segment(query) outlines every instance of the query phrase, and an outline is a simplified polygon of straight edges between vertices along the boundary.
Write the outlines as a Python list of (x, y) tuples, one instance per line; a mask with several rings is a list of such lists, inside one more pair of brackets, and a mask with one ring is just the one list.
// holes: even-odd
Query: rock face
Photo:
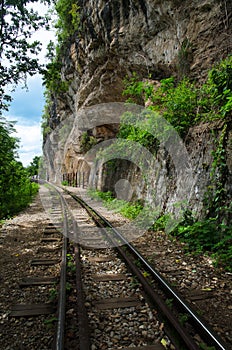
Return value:
[[(80, 31), (63, 53), (63, 66), (62, 73), (63, 79), (69, 82), (69, 92), (57, 97), (55, 108), (60, 120), (66, 119), (67, 114), (74, 113), (81, 107), (106, 102), (122, 101), (123, 78), (134, 71), (141, 77), (149, 77), (153, 79), (158, 79), (168, 77), (172, 74), (181, 76), (187, 73), (191, 76), (200, 79), (204, 79), (207, 69), (214, 63), (227, 56), (232, 50), (231, 36), (232, 32), (231, 23), (232, 4), (230, 1), (208, 0), (181, 1), (177, 0), (136, 0), (86, 1), (80, 0), (81, 26)], [(55, 113), (52, 118), (56, 119)]]
[[(232, 2), (225, 0), (194, 0), (190, 2), (181, 0), (111, 0), (107, 1), (79, 0), (81, 23), (80, 31), (72, 40), (63, 55), (62, 78), (70, 84), (67, 92), (54, 96), (53, 111), (49, 122), (52, 129), (58, 128), (59, 132), (53, 132), (53, 136), (44, 140), (45, 145), (44, 150), (48, 175), (51, 180), (61, 181), (64, 174), (84, 174), (88, 177), (90, 169), (83, 158), (83, 154), (96, 143), (114, 137), (117, 132), (117, 121), (106, 122), (88, 129), (88, 124), (83, 126), (79, 111), (90, 106), (114, 102), (123, 102), (125, 98), (122, 94), (124, 77), (135, 72), (142, 78), (157, 80), (174, 75), (180, 77), (186, 75), (204, 81), (208, 68), (232, 51), (232, 14)], [(186, 146), (192, 159), (197, 176), (193, 190), (192, 208), (197, 211), (201, 211), (203, 195), (210, 181), (210, 172), (212, 161), (212, 151), (215, 147), (210, 125), (202, 125), (191, 130), (186, 141)], [(101, 169), (98, 179), (91, 179), (97, 187), (106, 190), (112, 190), (115, 184), (120, 180), (122, 175), (132, 182), (134, 190), (133, 197), (151, 200), (152, 195), (142, 178), (137, 166), (127, 161), (120, 161), (116, 170), (106, 172)], [(154, 180), (160, 190), (165, 183), (166, 192), (163, 203), (164, 210), (172, 205), (173, 201), (175, 170), (165, 151), (157, 154), (155, 169), (159, 172), (158, 181), (156, 176)], [(227, 130), (227, 154), (228, 176), (227, 186), (229, 191), (232, 170), (231, 159), (231, 130)], [(222, 125), (214, 125), (215, 133), (219, 135), (223, 127)], [(72, 175), (72, 181), (81, 182)], [(175, 201), (184, 200), (176, 197)]]

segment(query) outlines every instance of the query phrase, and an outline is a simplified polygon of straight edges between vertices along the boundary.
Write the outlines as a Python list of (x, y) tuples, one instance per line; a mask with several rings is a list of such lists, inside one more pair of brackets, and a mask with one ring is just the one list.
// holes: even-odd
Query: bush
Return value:
[(178, 82), (172, 77), (167, 78), (160, 81), (160, 86), (154, 87), (150, 82), (144, 81), (139, 81), (138, 75), (134, 74), (131, 77), (124, 80), (125, 88), (123, 94), (129, 96), (129, 102), (144, 104), (149, 101), (149, 108), (159, 112), (167, 121), (171, 123), (181, 136), (185, 136), (190, 126), (202, 121), (210, 121), (216, 119), (224, 118), (230, 114), (232, 110), (232, 56), (230, 56), (216, 65), (209, 71), (206, 83), (199, 88), (196, 83), (191, 82), (187, 77)]
[(91, 148), (97, 144), (97, 139), (93, 136), (91, 135), (87, 132), (83, 132), (81, 136), (80, 137), (80, 150), (83, 154), (84, 153), (88, 152)]
[(16, 214), (27, 206), (38, 191), (39, 187), (38, 184), (31, 182), (28, 177), (27, 172), (19, 162), (11, 162), (11, 176), (7, 175), (6, 181), (2, 181), (0, 191), (0, 219), (6, 218)]
[(186, 225), (185, 221), (179, 224), (172, 234), (177, 237), (182, 241), (188, 243), (188, 250), (199, 253), (204, 253), (206, 252), (210, 254), (214, 260), (214, 265), (225, 268), (225, 270), (232, 271), (232, 244), (232, 228), (223, 224), (218, 224), (217, 219), (215, 218), (210, 218), (201, 221), (197, 221), (190, 225)]
[(28, 171), (22, 166), (22, 164), (15, 159), (15, 152), (18, 146), (18, 140), (10, 135), (14, 132), (13, 124), (8, 122), (1, 118), (0, 121), (0, 141), (1, 145), (0, 154), (0, 219), (6, 218), (17, 213), (22, 209), (26, 207), (30, 202), (32, 198), (38, 190), (38, 186), (36, 183), (32, 183), (28, 175)]
[(60, 183), (64, 186), (68, 186), (69, 184), (67, 180), (64, 180)]
[(124, 200), (119, 200), (113, 197), (113, 196), (112, 192), (108, 191), (107, 192), (103, 192), (96, 190), (92, 190), (94, 189), (88, 191), (89, 195), (94, 198), (103, 200), (103, 202), (108, 209), (112, 209), (116, 212), (120, 213), (127, 218), (132, 219), (136, 218), (143, 208), (142, 204), (138, 201), (136, 202), (130, 203)]

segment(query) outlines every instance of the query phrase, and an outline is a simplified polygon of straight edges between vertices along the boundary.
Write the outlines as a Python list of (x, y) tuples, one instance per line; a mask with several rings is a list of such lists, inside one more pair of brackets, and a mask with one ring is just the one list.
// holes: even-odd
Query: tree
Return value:
[(35, 156), (30, 164), (27, 168), (27, 171), (30, 177), (31, 176), (38, 175), (38, 173), (41, 157), (39, 156)]
[(12, 122), (8, 122), (2, 117), (0, 117), (0, 145), (1, 143), (0, 152), (0, 188), (4, 177), (4, 175), (7, 171), (7, 169), (11, 161), (14, 160), (16, 154), (16, 150), (18, 146), (18, 140), (10, 135), (16, 130), (14, 130), (14, 126)]
[(6, 217), (16, 213), (26, 206), (30, 201), (32, 197), (36, 192), (39, 187), (35, 184), (31, 183), (27, 172), (24, 168), (21, 162), (16, 160), (17, 156), (16, 151), (18, 147), (18, 140), (11, 135), (15, 131), (13, 122), (8, 122), (0, 116), (0, 145), (1, 143), (0, 152), (0, 220)]
[(35, 8), (36, 4), (41, 3), (49, 5), (52, 0), (0, 0), (0, 142), (1, 146), (0, 151), (0, 219), (16, 213), (30, 202), (32, 196), (37, 190), (36, 184), (31, 183), (27, 171), (17, 159), (18, 140), (11, 135), (14, 131), (14, 123), (6, 121), (2, 116), (2, 111), (8, 109), (9, 103), (12, 99), (8, 91), (13, 90), (19, 83), (26, 82), (27, 74), (32, 75), (42, 71), (41, 67), (36, 57), (41, 49), (41, 44), (37, 41), (32, 41), (32, 34), (40, 28), (44, 27), (48, 29), (48, 17), (39, 15)]
[(30, 42), (33, 33), (42, 27), (48, 28), (48, 17), (39, 15), (39, 13), (33, 9), (39, 3), (50, 4), (52, 0), (0, 0), (0, 116), (3, 110), (7, 110), (9, 102), (12, 100), (11, 96), (6, 92), (6, 88), (10, 86), (13, 91), (19, 82), (26, 82), (27, 73), (32, 76), (40, 71), (40, 65), (36, 57), (41, 49), (41, 43), (37, 41)]

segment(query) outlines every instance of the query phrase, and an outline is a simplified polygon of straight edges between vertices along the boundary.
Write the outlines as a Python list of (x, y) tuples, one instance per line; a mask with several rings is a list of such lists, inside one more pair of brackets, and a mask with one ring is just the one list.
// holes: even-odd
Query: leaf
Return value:
[(166, 349), (168, 344), (167, 342), (164, 338), (162, 338), (161, 343)]
[(211, 291), (212, 289), (208, 287), (209, 288), (203, 288), (200, 290), (205, 291)]

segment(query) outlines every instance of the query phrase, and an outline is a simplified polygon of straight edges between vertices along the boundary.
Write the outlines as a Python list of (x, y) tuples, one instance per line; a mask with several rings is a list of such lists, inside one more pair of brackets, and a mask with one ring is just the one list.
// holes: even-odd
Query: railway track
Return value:
[[(69, 192), (69, 194), (83, 206), (99, 226), (108, 228), (106, 232), (107, 239), (111, 241), (115, 245), (118, 252), (134, 275), (138, 278), (151, 304), (159, 309), (161, 313), (161, 319), (166, 325), (166, 331), (173, 343), (177, 348), (190, 349), (198, 349), (202, 346), (208, 346), (215, 347), (215, 349), (227, 349), (227, 346), (223, 342), (206, 322), (192, 310), (190, 306), (178, 293), (148, 262), (135, 248), (131, 243), (127, 242), (123, 236), (103, 217), (76, 195)], [(165, 300), (171, 299), (171, 298), (175, 306), (172, 311), (166, 305)], [(186, 315), (186, 320), (188, 320), (184, 326), (179, 322), (178, 315)], [(195, 342), (193, 338), (196, 337), (196, 333), (202, 340), (202, 344)], [(161, 287), (162, 292), (158, 291)], [(175, 329), (175, 333), (173, 336), (173, 331)]]
[[(41, 284), (49, 284), (59, 277), (59, 283), (56, 283), (56, 303), (43, 303), (38, 307), (28, 303), (26, 307), (17, 306), (11, 310), (11, 317), (29, 317), (36, 316), (36, 308), (43, 312), (53, 315), (54, 319), (53, 338), (46, 349), (61, 349), (93, 350), (100, 349), (149, 349), (160, 350), (165, 348), (170, 349), (218, 349), (225, 350), (229, 349), (215, 333), (191, 308), (178, 294), (130, 243), (126, 242), (119, 232), (113, 228), (111, 224), (74, 194), (66, 192), (49, 185), (44, 196), (44, 206), (50, 214), (50, 221), (43, 231), (43, 246), (38, 248), (38, 252), (46, 255), (35, 259), (36, 266), (46, 266), (53, 263), (59, 265), (60, 269), (55, 277), (43, 277), (33, 276), (23, 281), (26, 288)], [(185, 315), (185, 321), (183, 325), (180, 320), (180, 315)], [(53, 248), (44, 245), (53, 242)], [(172, 307), (166, 303), (172, 299)], [(71, 214), (68, 208), (73, 209)]]

